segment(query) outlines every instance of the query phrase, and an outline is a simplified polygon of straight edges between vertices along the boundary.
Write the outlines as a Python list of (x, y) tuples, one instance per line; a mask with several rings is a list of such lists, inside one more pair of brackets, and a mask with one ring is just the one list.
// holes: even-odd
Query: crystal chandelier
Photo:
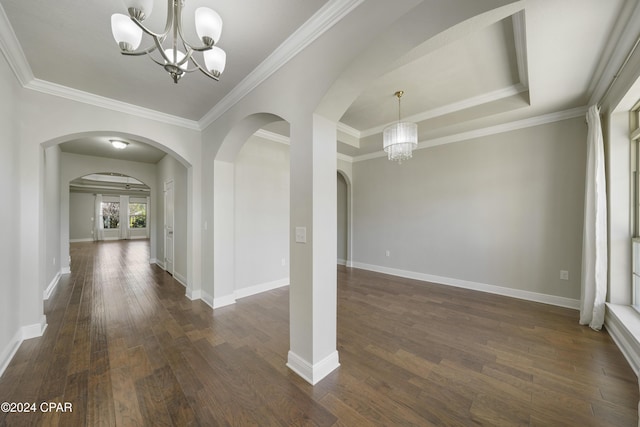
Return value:
[(402, 122), (401, 119), (400, 99), (404, 93), (401, 89), (394, 94), (398, 99), (398, 121), (395, 123), (384, 128), (383, 133), (383, 144), (384, 150), (388, 155), (388, 159), (401, 163), (402, 160), (406, 160), (412, 158), (412, 150), (417, 147), (417, 124), (409, 122)]
[[(129, 15), (119, 14), (112, 15), (111, 20), (112, 33), (120, 48), (121, 54), (136, 56), (147, 55), (156, 63), (164, 68), (171, 76), (175, 84), (185, 73), (198, 70), (214, 80), (218, 80), (225, 67), (226, 59), (226, 53), (215, 45), (219, 40), (222, 29), (222, 21), (218, 13), (208, 7), (200, 7), (195, 10), (195, 29), (203, 45), (195, 46), (186, 41), (182, 32), (182, 12), (185, 0), (167, 0), (167, 19), (163, 33), (156, 33), (145, 27), (142, 23), (152, 12), (153, 0), (127, 0)], [(142, 39), (143, 32), (152, 38), (153, 42), (149, 47), (138, 49)], [(204, 62), (199, 62), (193, 54), (201, 51)], [(152, 53), (157, 50), (158, 54), (154, 57)], [(163, 45), (168, 38), (167, 48)]]

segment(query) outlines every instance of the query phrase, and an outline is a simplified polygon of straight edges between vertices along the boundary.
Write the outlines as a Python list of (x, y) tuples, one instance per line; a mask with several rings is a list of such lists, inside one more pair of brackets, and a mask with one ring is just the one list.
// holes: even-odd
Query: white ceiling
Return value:
[[(438, 49), (430, 49), (377, 80), (358, 97), (341, 119), (343, 131), (360, 143), (338, 144), (340, 153), (356, 156), (381, 150), (381, 129), (397, 118), (397, 101), (393, 94), (400, 89), (406, 91), (402, 101), (402, 117), (418, 122), (421, 142), (478, 128), (586, 106), (609, 55), (607, 45), (625, 7), (638, 0), (527, 0), (524, 12), (451, 40)], [(90, 2), (75, 0), (44, 1), (0, 0), (32, 70), (35, 78), (195, 121), (201, 119), (297, 29), (324, 6), (329, 0), (246, 0), (239, 2), (216, 0), (189, 0), (186, 7), (190, 11), (204, 2), (218, 11), (224, 23), (220, 45), (227, 53), (227, 67), (220, 82), (215, 82), (198, 73), (189, 74), (174, 85), (167, 73), (147, 58), (122, 56), (111, 36), (109, 18), (113, 12), (125, 12), (120, 0)], [(84, 155), (106, 147), (103, 140), (75, 141), (62, 145), (64, 151), (85, 150)], [(148, 26), (160, 29), (165, 13), (163, 2), (157, 0)], [(269, 130), (286, 134), (288, 127), (275, 124)], [(150, 151), (146, 161), (152, 162), (157, 152)], [(99, 155), (117, 155), (103, 151)], [(428, 13), (438, 14), (433, 7)]]
[[(214, 82), (198, 72), (189, 74), (174, 85), (169, 75), (148, 58), (122, 56), (111, 34), (110, 18), (113, 13), (127, 13), (123, 2), (118, 0), (99, 1), (69, 0), (44, 1), (2, 0), (1, 3), (32, 69), (35, 78), (192, 120), (198, 120), (251, 72), (293, 32), (315, 13), (328, 0), (306, 0), (302, 1), (280, 0), (244, 0), (240, 2), (217, 0), (190, 0), (186, 2), (184, 13), (190, 17), (197, 6), (208, 5), (218, 12), (223, 20), (223, 30), (219, 46), (227, 52), (227, 65), (220, 82)], [(153, 11), (144, 24), (161, 33), (166, 17), (166, 2), (155, 0)], [(197, 37), (192, 27), (185, 27), (185, 36), (195, 41)], [(185, 26), (191, 20), (184, 19)], [(182, 98), (186, 102), (174, 102)]]

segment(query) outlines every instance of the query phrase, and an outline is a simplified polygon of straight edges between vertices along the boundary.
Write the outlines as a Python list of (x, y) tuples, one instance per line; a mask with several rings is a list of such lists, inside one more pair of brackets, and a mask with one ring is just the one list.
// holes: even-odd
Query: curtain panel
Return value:
[(585, 190), (585, 202), (583, 240), (580, 324), (587, 325), (596, 330), (600, 330), (604, 323), (606, 294), (607, 290), (607, 210), (604, 150), (599, 108), (595, 105), (589, 108), (587, 114), (588, 131), (587, 140), (587, 164)]

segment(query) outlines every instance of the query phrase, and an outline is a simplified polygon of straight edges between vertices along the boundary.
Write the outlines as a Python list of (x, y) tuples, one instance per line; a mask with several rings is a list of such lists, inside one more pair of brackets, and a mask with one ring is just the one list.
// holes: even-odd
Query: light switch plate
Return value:
[(298, 243), (306, 243), (306, 227), (296, 227), (295, 230), (295, 242)]

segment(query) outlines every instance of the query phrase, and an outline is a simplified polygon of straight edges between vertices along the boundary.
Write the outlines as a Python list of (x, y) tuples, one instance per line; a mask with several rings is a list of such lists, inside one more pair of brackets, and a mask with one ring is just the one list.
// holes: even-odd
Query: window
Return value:
[(633, 228), (632, 249), (632, 304), (635, 309), (640, 311), (640, 102), (631, 112), (630, 116), (631, 142), (631, 171), (632, 187), (631, 198), (631, 215)]
[(103, 226), (104, 229), (119, 229), (120, 213), (120, 202), (102, 202), (101, 205), (102, 216)]
[(147, 207), (146, 203), (129, 203), (129, 228), (134, 229), (142, 229), (146, 228), (147, 218)]

